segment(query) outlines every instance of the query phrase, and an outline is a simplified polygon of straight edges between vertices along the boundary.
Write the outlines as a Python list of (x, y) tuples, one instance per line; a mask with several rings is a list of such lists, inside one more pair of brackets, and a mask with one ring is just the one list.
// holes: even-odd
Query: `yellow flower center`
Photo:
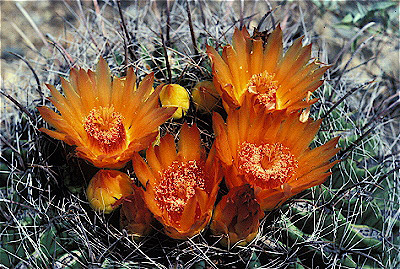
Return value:
[(107, 154), (119, 150), (125, 146), (126, 142), (126, 131), (122, 121), (123, 117), (119, 112), (115, 112), (113, 106), (107, 107), (94, 108), (90, 111), (88, 116), (84, 119), (84, 128), (93, 147), (100, 151), (101, 153), (105, 153)]
[(155, 199), (161, 209), (167, 211), (170, 221), (179, 222), (181, 215), (188, 200), (194, 196), (197, 188), (204, 190), (205, 188), (205, 183), (204, 162), (200, 161), (192, 160), (184, 162), (175, 161), (166, 169), (161, 172), (160, 171), (161, 177), (159, 185), (154, 188), (155, 192)]
[(266, 70), (262, 73), (253, 75), (250, 79), (248, 84), (247, 89), (250, 93), (257, 94), (256, 102), (263, 105), (268, 109), (276, 109), (276, 92), (279, 87), (278, 82), (273, 80), (275, 74), (269, 74)]
[(288, 148), (279, 143), (271, 144), (266, 143), (266, 144), (257, 145), (253, 143), (243, 142), (238, 149), (238, 157), (239, 170), (245, 177), (248, 182), (253, 185), (258, 186), (264, 189), (269, 189), (277, 187), (288, 181), (293, 175), (298, 166), (298, 162)]

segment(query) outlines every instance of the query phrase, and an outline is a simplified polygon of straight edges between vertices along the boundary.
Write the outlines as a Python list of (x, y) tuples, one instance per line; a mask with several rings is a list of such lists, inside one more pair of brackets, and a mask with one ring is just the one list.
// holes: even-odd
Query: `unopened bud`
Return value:
[(132, 194), (128, 196), (123, 199), (122, 205), (120, 213), (120, 227), (125, 229), (136, 238), (149, 234), (152, 228), (151, 223), (153, 220), (153, 216), (147, 207), (144, 201), (143, 194), (143, 189), (134, 185), (133, 187), (134, 190)]
[(210, 227), (213, 234), (223, 236), (220, 243), (225, 246), (231, 246), (237, 243), (240, 245), (245, 245), (255, 238), (258, 232), (260, 222), (259, 221), (264, 215), (263, 211), (261, 211), (260, 206), (254, 195), (254, 190), (247, 184), (239, 187), (235, 187), (230, 190), (228, 194), (224, 196), (216, 207), (214, 211), (213, 219)]
[(175, 119), (179, 119), (183, 117), (186, 113), (189, 108), (190, 104), (189, 95), (185, 88), (177, 84), (165, 84), (167, 85), (163, 85), (159, 95), (160, 96), (160, 100), (163, 107), (177, 107), (177, 109), (173, 115), (171, 116)]
[(124, 173), (114, 170), (99, 170), (94, 176), (89, 183), (87, 190), (87, 194), (88, 200), (91, 206), (95, 211), (102, 212), (106, 214), (111, 213), (114, 209), (114, 205), (117, 201), (123, 197), (127, 196), (132, 193), (132, 182), (128, 175)]
[(192, 99), (195, 106), (197, 110), (204, 112), (209, 113), (215, 108), (218, 103), (220, 97), (212, 81), (201, 81), (196, 84), (192, 91)]

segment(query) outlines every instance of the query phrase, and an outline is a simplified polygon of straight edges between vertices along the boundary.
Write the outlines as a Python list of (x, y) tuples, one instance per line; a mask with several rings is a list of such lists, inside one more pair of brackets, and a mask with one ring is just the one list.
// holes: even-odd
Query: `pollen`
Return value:
[(247, 85), (247, 90), (251, 93), (257, 94), (256, 103), (264, 105), (267, 109), (275, 109), (276, 105), (276, 93), (279, 87), (278, 82), (273, 80), (275, 74), (269, 74), (266, 70), (262, 73), (253, 75), (250, 79)]
[(163, 211), (167, 211), (170, 221), (178, 222), (186, 204), (187, 204), (188, 200), (194, 196), (197, 188), (204, 190), (205, 188), (205, 181), (204, 162), (202, 161), (191, 160), (185, 162), (175, 161), (166, 169), (160, 172), (161, 176), (160, 183), (155, 188), (155, 199), (159, 206)]
[(118, 112), (114, 111), (114, 109), (111, 105), (111, 107), (105, 107), (95, 108), (90, 111), (88, 115), (84, 120), (84, 128), (88, 136), (89, 140), (93, 147), (102, 153), (111, 153), (118, 150), (122, 149), (126, 144), (126, 133), (125, 128), (123, 124), (123, 119), (122, 115)]
[(279, 143), (271, 144), (262, 144), (258, 145), (247, 142), (243, 142), (238, 149), (238, 155), (239, 169), (240, 173), (244, 175), (247, 181), (254, 186), (258, 186), (264, 189), (269, 189), (277, 187), (287, 182), (295, 173), (295, 171), (298, 167), (298, 162), (288, 148)]

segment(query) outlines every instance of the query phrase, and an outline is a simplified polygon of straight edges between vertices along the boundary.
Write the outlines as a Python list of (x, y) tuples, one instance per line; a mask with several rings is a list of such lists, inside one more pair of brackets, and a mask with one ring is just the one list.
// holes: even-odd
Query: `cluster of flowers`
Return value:
[[(170, 118), (181, 118), (187, 111), (190, 101), (187, 91), (177, 84), (161, 85), (153, 89), (153, 74), (146, 76), (137, 87), (133, 68), (128, 69), (126, 77), (112, 77), (105, 60), (100, 58), (96, 72), (72, 68), (69, 81), (61, 78), (64, 97), (53, 86), (48, 85), (53, 97), (49, 98), (61, 115), (46, 107), (38, 107), (43, 118), (57, 130), (41, 129), (44, 133), (76, 147), (76, 155), (90, 162), (101, 170), (91, 179), (87, 189), (87, 197), (93, 209), (107, 213), (121, 205), (120, 225), (136, 236), (142, 236), (151, 232), (151, 224), (154, 218), (162, 224), (167, 235), (176, 239), (185, 239), (199, 233), (211, 222), (210, 227), (214, 235), (222, 235), (221, 244), (245, 244), (256, 237), (263, 212), (275, 208), (294, 195), (306, 189), (323, 183), (329, 174), (328, 170), (336, 163), (328, 161), (338, 152), (338, 137), (317, 148), (310, 149), (309, 145), (320, 128), (321, 120), (314, 121), (309, 117), (310, 107), (317, 99), (310, 100), (311, 94), (324, 82), (320, 79), (328, 67), (311, 60), (311, 45), (302, 47), (302, 38), (297, 39), (287, 51), (283, 52), (282, 31), (279, 26), (264, 40), (256, 36), (251, 37), (246, 29), (235, 30), (232, 45), (223, 46), (222, 56), (213, 47), (207, 46), (207, 52), (212, 64), (213, 82), (201, 81), (192, 92), (192, 99), (199, 108), (210, 110), (216, 105), (216, 96), (220, 97), (227, 115), (225, 120), (215, 111), (212, 116), (215, 140), (209, 154), (202, 146), (199, 130), (195, 124), (190, 127), (185, 122), (181, 129), (177, 146), (173, 135), (167, 134), (156, 143), (160, 125)], [(131, 160), (140, 188), (127, 174), (117, 171)], [(214, 208), (220, 184), (223, 177), (229, 191)], [(145, 159), (138, 153), (145, 149)]]

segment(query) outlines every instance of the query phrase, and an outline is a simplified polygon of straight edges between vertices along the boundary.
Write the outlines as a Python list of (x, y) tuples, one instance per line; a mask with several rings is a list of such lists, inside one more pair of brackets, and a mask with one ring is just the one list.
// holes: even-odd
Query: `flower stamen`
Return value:
[(276, 93), (279, 87), (278, 82), (273, 80), (275, 74), (270, 74), (266, 71), (262, 72), (263, 73), (253, 75), (250, 79), (247, 85), (247, 89), (250, 93), (257, 94), (256, 103), (264, 105), (268, 109), (276, 109)]
[(114, 111), (114, 109), (111, 105), (111, 107), (106, 107), (94, 108), (90, 111), (88, 116), (84, 119), (84, 128), (93, 147), (97, 149), (101, 152), (107, 154), (119, 150), (125, 146), (126, 142), (126, 133), (125, 128), (122, 121), (123, 119), (122, 115), (118, 112)]
[(177, 222), (179, 219), (188, 200), (194, 196), (197, 188), (204, 190), (205, 188), (205, 181), (204, 162), (202, 161), (191, 160), (184, 162), (175, 161), (166, 169), (161, 172), (160, 171), (161, 177), (159, 185), (154, 188), (155, 192), (155, 199), (161, 209), (168, 212), (168, 215), (171, 221)]
[(246, 178), (249, 183), (253, 185), (258, 186), (264, 189), (269, 189), (277, 187), (288, 181), (293, 175), (298, 166), (298, 162), (288, 148), (279, 143), (269, 144), (268, 143), (259, 145), (247, 142), (243, 142), (238, 149), (238, 156), (239, 170)]

